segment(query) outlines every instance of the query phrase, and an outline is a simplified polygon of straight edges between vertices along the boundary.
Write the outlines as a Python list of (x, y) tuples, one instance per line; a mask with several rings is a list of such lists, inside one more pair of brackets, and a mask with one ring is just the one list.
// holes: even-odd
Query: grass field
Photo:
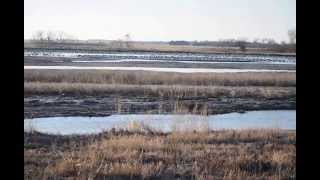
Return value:
[(77, 83), (48, 83), (30, 82), (24, 84), (24, 95), (57, 95), (61, 94), (72, 95), (108, 95), (112, 94), (117, 95), (130, 95), (135, 96), (139, 95), (146, 96), (165, 97), (168, 98), (172, 97), (176, 98), (199, 97), (245, 97), (268, 98), (288, 98), (296, 96), (296, 91), (295, 87), (257, 87), (253, 86), (249, 87), (239, 87), (217, 86), (210, 87), (206, 86), (192, 86), (170, 85), (121, 85), (115, 84), (111, 85), (105, 84)]
[(45, 82), (62, 83), (60, 82), (69, 83), (84, 83), (107, 84), (120, 84), (143, 85), (188, 85), (211, 86), (267, 86), (290, 87), (296, 87), (296, 73), (288, 72), (259, 72), (251, 73), (253, 72), (235, 73), (185, 73), (163, 72), (133, 71), (84, 70), (24, 70), (24, 82)]
[[(296, 133), (278, 130), (245, 130), (239, 131), (231, 130), (215, 132), (175, 132), (170, 134), (133, 132), (112, 132), (104, 134), (99, 137), (50, 137), (50, 135), (32, 134), (25, 134), (25, 179), (32, 179), (295, 179), (296, 173), (295, 163), (296, 153)], [(39, 146), (39, 142), (45, 142), (43, 146)]]
[(54, 94), (97, 95), (110, 94), (129, 95), (147, 95), (159, 97), (208, 97), (247, 97), (270, 98), (281, 98), (294, 97), (296, 92), (295, 88), (296, 84), (296, 80), (295, 73), (202, 73), (189, 74), (179, 73), (149, 72), (108, 71), (98, 70), (93, 71), (85, 70), (25, 70), (25, 78), (24, 90), (26, 95), (31, 94)]

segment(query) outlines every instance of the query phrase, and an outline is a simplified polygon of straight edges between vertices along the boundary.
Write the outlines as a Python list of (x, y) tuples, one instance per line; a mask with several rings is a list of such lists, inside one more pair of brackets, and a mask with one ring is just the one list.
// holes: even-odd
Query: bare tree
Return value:
[(64, 41), (66, 38), (66, 34), (62, 31), (60, 31), (57, 33), (57, 37), (56, 37), (58, 41)]
[(253, 43), (259, 43), (260, 41), (260, 39), (259, 38), (255, 38), (253, 41)]
[(294, 29), (292, 29), (288, 31), (288, 33), (290, 44), (296, 44), (296, 30)]
[(274, 45), (278, 43), (273, 39), (272, 40), (271, 38), (267, 40), (267, 44)]
[(33, 36), (33, 40), (34, 40), (38, 41), (43, 42), (45, 38), (45, 36), (43, 31), (38, 31), (34, 33)]
[(116, 39), (118, 40), (114, 40), (110, 43), (110, 47), (113, 48), (121, 48), (119, 49), (123, 48), (123, 44), (124, 44), (122, 40), (120, 39)]
[(128, 48), (132, 48), (133, 45), (132, 44), (131, 37), (129, 33), (125, 35), (124, 38), (124, 43), (127, 49)]
[(46, 34), (46, 38), (47, 42), (50, 42), (54, 40), (55, 38), (55, 33), (51, 31), (48, 31)]
[(63, 42), (69, 40), (76, 40), (77, 38), (69, 34), (62, 31), (58, 31), (60, 32), (54, 33), (56, 34), (55, 37), (56, 40), (59, 41)]
[(236, 43), (237, 47), (238, 46), (242, 52), (246, 52), (247, 48), (246, 50), (247, 42), (248, 41), (242, 40), (238, 40)]

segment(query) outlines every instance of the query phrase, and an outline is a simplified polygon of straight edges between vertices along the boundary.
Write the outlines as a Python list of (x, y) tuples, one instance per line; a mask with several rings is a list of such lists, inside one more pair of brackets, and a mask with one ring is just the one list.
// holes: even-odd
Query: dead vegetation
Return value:
[(174, 132), (170, 134), (156, 133), (147, 132), (147, 133), (137, 132), (133, 133), (127, 132), (111, 132), (107, 133), (100, 138), (92, 138), (91, 143), (82, 144), (80, 140), (70, 140), (62, 144), (56, 144), (58, 137), (52, 139), (51, 145), (46, 148), (30, 148), (32, 140), (24, 143), (30, 146), (25, 146), (25, 178), (28, 179), (295, 179), (296, 149), (295, 145), (296, 141), (296, 136), (295, 132), (291, 132), (278, 130), (225, 130), (227, 131), (208, 132), (204, 131), (196, 132)]
[(120, 84), (143, 85), (186, 85), (209, 86), (267, 86), (290, 87), (296, 87), (296, 73), (288, 72), (264, 72), (254, 73), (250, 72), (242, 73), (190, 73), (158, 72), (136, 71), (125, 71), (87, 70), (24, 70), (24, 82), (34, 82), (77, 83), (111, 84)]
[(172, 85), (132, 85), (110, 84), (100, 84), (78, 83), (50, 83), (28, 82), (24, 84), (24, 95), (44, 95), (48, 94), (55, 95), (63, 94), (76, 95), (111, 95), (109, 94), (118, 95), (135, 95), (152, 96), (169, 98), (170, 97), (180, 98), (203, 97), (245, 97), (268, 98), (291, 98), (296, 96), (296, 91), (295, 87), (257, 87), (253, 86), (249, 87), (239, 87), (217, 86), (194, 86)]
[(295, 73), (203, 73), (196, 73), (192, 74), (180, 73), (147, 72), (135, 71), (130, 72), (124, 71), (110, 71), (96, 70), (92, 71), (84, 70), (25, 70), (24, 75), (25, 84), (24, 89), (26, 95), (39, 94), (64, 94), (87, 95), (104, 95), (108, 94), (129, 95), (147, 95), (159, 97), (175, 97), (179, 98), (192, 97), (247, 97), (270, 98), (282, 98), (295, 97), (295, 92), (296, 80)]

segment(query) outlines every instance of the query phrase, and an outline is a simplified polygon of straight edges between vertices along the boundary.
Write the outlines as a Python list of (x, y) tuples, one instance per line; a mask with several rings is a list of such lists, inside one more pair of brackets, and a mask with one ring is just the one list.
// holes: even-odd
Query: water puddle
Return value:
[(233, 129), (272, 128), (276, 128), (288, 130), (296, 130), (296, 110), (271, 110), (269, 111), (250, 111), (243, 113), (232, 113), (206, 116), (194, 115), (160, 115), (144, 114), (140, 115), (136, 114), (122, 115), (114, 115), (106, 117), (53, 117), (29, 119), (24, 120), (24, 127), (25, 131), (30, 131), (34, 130), (45, 133), (66, 135), (75, 134), (92, 134), (110, 130), (113, 128), (117, 129), (138, 130), (144, 130), (151, 129), (157, 131), (167, 132), (178, 131), (192, 131)]
[(177, 63), (196, 64), (219, 64), (223, 63), (230, 64), (240, 64), (238, 63), (245, 64), (290, 64), (295, 65), (296, 63), (292, 61), (277, 62), (275, 61), (247, 61), (249, 62), (243, 61), (245, 62), (239, 61), (234, 61), (236, 62), (230, 61), (192, 61), (174, 60), (154, 60), (136, 59), (120, 59), (118, 60), (74, 60), (71, 62), (76, 63), (123, 63), (142, 62), (161, 63)]
[(192, 73), (229, 73), (248, 72), (297, 72), (294, 70), (279, 70), (259, 69), (221, 69), (191, 68), (161, 68), (141, 67), (103, 67), (73, 66), (24, 66), (24, 69), (51, 69), (58, 70), (63, 69), (68, 70), (72, 69), (83, 70), (119, 70), (146, 71), (167, 72)]
[(113, 52), (105, 53), (97, 53), (79, 52), (57, 51), (25, 51), (24, 54), (26, 56), (52, 57), (80, 58), (101, 58), (111, 60), (137, 59), (152, 60), (169, 60), (178, 61), (182, 60), (195, 61), (223, 61), (252, 62), (288, 62), (295, 63), (297, 57), (290, 55), (285, 56), (275, 55), (266, 55), (260, 54), (262, 55), (244, 54), (210, 54), (188, 53), (150, 53), (152, 52), (146, 53), (111, 53)]

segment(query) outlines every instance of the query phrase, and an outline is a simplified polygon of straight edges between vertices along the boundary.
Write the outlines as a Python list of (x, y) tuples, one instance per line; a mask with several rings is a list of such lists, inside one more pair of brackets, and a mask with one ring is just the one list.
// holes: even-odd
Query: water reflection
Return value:
[(274, 111), (249, 111), (245, 113), (232, 113), (206, 116), (194, 115), (154, 115), (150, 114), (146, 115), (139, 115), (135, 114), (127, 115), (114, 115), (106, 117), (53, 117), (29, 119), (24, 121), (25, 131), (35, 130), (41, 132), (55, 134), (61, 134), (65, 135), (70, 134), (86, 134), (97, 133), (114, 128), (118, 129), (139, 130), (149, 130), (166, 132), (179, 131), (206, 131), (211, 130), (234, 129), (268, 128), (275, 128), (292, 130), (296, 129), (296, 110), (276, 110)]

